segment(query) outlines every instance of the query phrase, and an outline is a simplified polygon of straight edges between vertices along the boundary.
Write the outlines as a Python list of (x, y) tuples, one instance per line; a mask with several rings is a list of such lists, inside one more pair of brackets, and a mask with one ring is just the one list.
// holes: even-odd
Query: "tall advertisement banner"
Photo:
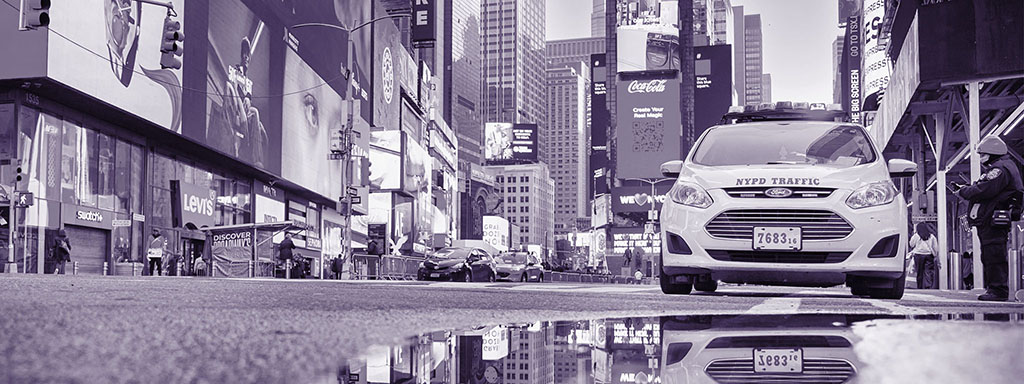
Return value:
[(274, 53), (272, 47), (275, 43), (273, 35), (274, 28), (270, 27), (239, 0), (208, 1), (206, 89), (206, 122), (204, 132), (196, 131), (201, 127), (186, 128), (185, 133), (192, 138), (205, 143), (217, 150), (252, 165), (275, 173), (280, 171), (280, 124), (273, 117), (278, 110), (279, 100), (269, 95), (280, 94), (280, 89), (272, 80), (271, 58)]
[(892, 66), (887, 53), (887, 45), (880, 42), (885, 14), (885, 6), (886, 0), (867, 0), (864, 5), (862, 21), (862, 62), (863, 74), (861, 82), (863, 86), (862, 94), (864, 99), (861, 110), (877, 110), (882, 96), (889, 82)]
[(433, 47), (436, 40), (436, 28), (435, 23), (437, 19), (436, 11), (437, 9), (434, 0), (414, 0), (412, 7), (412, 16), (413, 16), (411, 29), (412, 41), (415, 47), (420, 48), (428, 48)]
[(591, 105), (590, 148), (590, 160), (589, 171), (591, 181), (588, 185), (588, 197), (608, 193), (608, 130), (610, 122), (610, 115), (607, 105), (607, 66), (605, 54), (591, 54), (591, 90), (590, 101)]
[(401, 33), (394, 23), (384, 22), (373, 23), (374, 54), (373, 63), (374, 70), (373, 83), (373, 104), (374, 116), (373, 125), (388, 130), (399, 130), (401, 109), (400, 82), (402, 72), (400, 68), (403, 58), (399, 55), (409, 55), (402, 44)]
[[(192, 66), (201, 66), (201, 57), (184, 54), (182, 70), (160, 69), (161, 47), (164, 29), (165, 9), (131, 1), (95, 0), (76, 0), (72, 1), (53, 1), (49, 12), (51, 32), (60, 31), (60, 37), (51, 33), (47, 42), (47, 75), (53, 79), (176, 133), (182, 133), (182, 72)], [(174, 4), (184, 33), (184, 11), (193, 1), (177, 0)], [(8, 1), (6, 5), (17, 7), (18, 1)], [(10, 33), (14, 33), (12, 24)]]
[(661, 178), (660, 165), (667, 161), (680, 159), (681, 120), (682, 116), (679, 106), (680, 82), (679, 75), (676, 73), (669, 76), (660, 75), (626, 78), (620, 75), (616, 86), (617, 104), (617, 139), (616, 178)]
[(850, 16), (847, 24), (842, 61), (842, 72), (843, 76), (842, 89), (843, 94), (841, 99), (844, 110), (849, 111), (852, 123), (860, 124), (862, 122), (861, 117), (861, 103), (862, 101), (861, 82), (862, 43), (860, 19), (860, 15)]
[(286, 131), (281, 140), (281, 150), (282, 176), (288, 180), (322, 195), (335, 199), (342, 195), (341, 176), (343, 162), (336, 160), (328, 160), (330, 149), (330, 132), (340, 130), (347, 121), (347, 111), (345, 103), (332, 87), (320, 86), (325, 83), (299, 55), (291, 49), (287, 49), (285, 57), (284, 92), (282, 99), (282, 125)]
[(485, 148), (485, 160), (491, 164), (508, 164), (536, 162), (538, 157), (537, 150), (537, 124), (485, 123), (485, 130), (486, 143)]
[(712, 46), (693, 47), (696, 53), (695, 66), (694, 127), (693, 132), (685, 132), (685, 138), (684, 151), (688, 151), (705, 130), (719, 123), (723, 115), (727, 113), (732, 101), (732, 45), (716, 45)]
[(462, 218), (461, 224), (462, 228), (462, 239), (468, 239), (483, 240), (484, 230), (483, 216), (492, 215), (499, 216), (503, 214), (502, 195), (495, 191), (493, 178), (486, 173), (481, 166), (473, 164), (471, 170), (471, 179), (469, 183), (469, 190), (461, 199)]

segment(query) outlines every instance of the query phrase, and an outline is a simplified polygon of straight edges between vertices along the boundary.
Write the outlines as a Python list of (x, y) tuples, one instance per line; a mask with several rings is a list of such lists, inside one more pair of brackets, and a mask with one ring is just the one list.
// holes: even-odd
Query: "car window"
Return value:
[(464, 258), (468, 257), (470, 252), (468, 250), (456, 248), (444, 248), (435, 252), (432, 257), (436, 259), (457, 259)]
[(875, 161), (876, 155), (865, 132), (860, 127), (849, 125), (811, 124), (782, 124), (772, 123), (720, 127), (710, 130), (698, 145), (693, 158), (695, 164), (714, 166), (784, 164), (811, 164), (842, 168), (855, 166)]

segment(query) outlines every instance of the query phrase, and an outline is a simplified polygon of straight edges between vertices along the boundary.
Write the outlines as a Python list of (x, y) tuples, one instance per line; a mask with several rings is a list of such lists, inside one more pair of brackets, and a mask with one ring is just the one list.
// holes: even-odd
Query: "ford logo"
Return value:
[(765, 195), (769, 197), (776, 198), (783, 198), (791, 196), (793, 192), (790, 188), (770, 188), (765, 191)]

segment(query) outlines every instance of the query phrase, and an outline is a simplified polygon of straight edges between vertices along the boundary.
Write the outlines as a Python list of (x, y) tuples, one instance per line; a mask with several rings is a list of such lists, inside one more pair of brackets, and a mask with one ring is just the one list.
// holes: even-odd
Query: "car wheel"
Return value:
[(884, 299), (897, 300), (901, 299), (905, 292), (906, 276), (905, 271), (899, 278), (893, 280), (893, 287), (889, 288), (872, 288), (868, 289), (868, 296), (877, 299)]
[(666, 294), (671, 294), (675, 295), (682, 294), (690, 294), (694, 285), (683, 283), (677, 284), (671, 283), (672, 277), (662, 273), (660, 279), (659, 279), (662, 292)]
[(463, 281), (466, 282), (472, 282), (473, 280), (471, 271), (468, 270), (463, 273)]
[(713, 280), (709, 278), (708, 280), (698, 280), (694, 282), (693, 287), (695, 290), (703, 292), (716, 292), (718, 285), (718, 280)]
[(492, 272), (489, 276), (488, 282), (496, 282), (496, 273), (494, 273)]
[(520, 282), (527, 282), (528, 280), (528, 278), (527, 273), (524, 272), (521, 276)]
[(538, 282), (543, 282), (544, 280), (544, 276), (545, 275), (541, 274), (539, 275), (538, 276)]

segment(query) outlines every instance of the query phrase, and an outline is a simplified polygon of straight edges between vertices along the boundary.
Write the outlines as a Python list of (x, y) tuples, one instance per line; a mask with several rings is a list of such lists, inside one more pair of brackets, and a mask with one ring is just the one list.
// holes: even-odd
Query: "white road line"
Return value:
[(905, 315), (912, 315), (927, 314), (928, 311), (916, 308), (901, 305), (894, 302), (877, 299), (859, 299), (870, 304), (873, 306), (887, 310), (894, 314)]
[(748, 314), (786, 314), (797, 313), (802, 299), (796, 298), (768, 298), (762, 302), (762, 303), (752, 307), (745, 312)]

